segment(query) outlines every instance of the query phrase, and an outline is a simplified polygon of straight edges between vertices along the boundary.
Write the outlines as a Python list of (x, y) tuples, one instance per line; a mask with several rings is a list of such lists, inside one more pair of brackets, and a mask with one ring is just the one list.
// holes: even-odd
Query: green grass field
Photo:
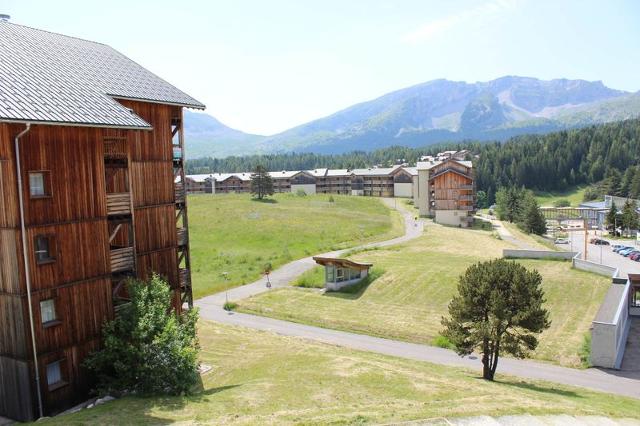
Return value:
[(535, 192), (535, 197), (540, 206), (552, 207), (556, 201), (564, 199), (568, 200), (572, 207), (576, 207), (583, 201), (584, 193), (588, 186), (577, 186), (564, 191), (545, 191)]
[(202, 389), (192, 396), (147, 398), (128, 397), (73, 414), (42, 420), (43, 424), (65, 425), (106, 424), (116, 425), (159, 424), (237, 424), (241, 425), (338, 424), (389, 423), (418, 419), (483, 415), (535, 414), (601, 415), (615, 417), (640, 417), (640, 401), (576, 388), (536, 381), (525, 381), (498, 374), (495, 382), (483, 381), (476, 372), (341, 348), (291, 337), (204, 322), (200, 323), (201, 361), (214, 368), (203, 377)]
[(189, 202), (190, 243), (194, 297), (198, 298), (258, 279), (267, 261), (275, 268), (292, 260), (332, 250), (395, 237), (404, 232), (401, 215), (387, 208), (380, 199), (368, 197), (356, 197), (333, 195), (334, 202), (329, 202), (329, 196), (319, 195), (301, 197), (294, 194), (278, 194), (264, 202), (252, 200), (249, 194), (191, 195)]
[[(448, 304), (455, 292), (458, 278), (470, 264), (483, 260), (501, 257), (503, 248), (511, 247), (507, 242), (493, 238), (489, 232), (434, 226), (426, 226), (425, 235), (404, 245), (357, 253), (352, 257), (356, 260), (371, 262), (385, 273), (360, 294), (324, 293), (317, 289), (297, 288), (283, 288), (248, 299), (239, 301), (239, 311), (330, 328), (420, 343), (431, 344), (441, 330), (441, 317), (447, 314)], [(552, 321), (551, 328), (543, 333), (540, 345), (532, 357), (568, 366), (581, 367), (578, 352), (584, 335), (588, 330), (610, 284), (607, 278), (572, 269), (569, 262), (522, 260), (525, 266), (537, 269), (543, 276), (548, 309)], [(311, 282), (321, 280), (317, 272), (308, 272), (306, 279)]]

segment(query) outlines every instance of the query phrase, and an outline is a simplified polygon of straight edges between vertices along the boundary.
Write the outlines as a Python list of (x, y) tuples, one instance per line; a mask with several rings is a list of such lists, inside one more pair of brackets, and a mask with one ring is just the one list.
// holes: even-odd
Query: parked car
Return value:
[(633, 247), (627, 246), (619, 246), (621, 247), (614, 248), (613, 251), (617, 253), (619, 253), (624, 250), (630, 249)]
[(630, 255), (629, 256), (630, 259), (636, 261), (640, 261), (640, 252), (635, 252), (637, 253), (633, 253)]
[(591, 238), (590, 242), (591, 244), (600, 245), (609, 245), (611, 244), (607, 241), (599, 238)]
[(619, 244), (615, 244), (611, 246), (612, 250), (615, 251), (619, 249), (621, 249), (626, 246)]
[(640, 251), (635, 249), (628, 251), (623, 254), (624, 257), (628, 257), (633, 254), (638, 253), (640, 253)]
[(632, 252), (636, 250), (635, 249), (631, 247), (630, 247), (623, 250), (618, 251), (618, 254), (622, 255), (626, 257), (627, 256)]
[(556, 244), (569, 244), (569, 240), (565, 238), (558, 238), (553, 242)]

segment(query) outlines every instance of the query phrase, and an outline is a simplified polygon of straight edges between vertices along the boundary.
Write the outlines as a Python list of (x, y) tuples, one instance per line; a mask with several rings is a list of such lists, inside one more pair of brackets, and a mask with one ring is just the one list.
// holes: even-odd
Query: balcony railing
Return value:
[(116, 159), (120, 160), (128, 158), (128, 148), (126, 138), (115, 138), (112, 140), (104, 140), (104, 157), (107, 159)]
[(469, 184), (462, 184), (464, 185), (460, 185), (459, 188), (460, 189), (468, 190), (472, 190), (473, 189), (473, 185)]
[(110, 252), (110, 258), (111, 272), (120, 272), (125, 271), (132, 270), (134, 266), (134, 254), (133, 247), (127, 247), (123, 248), (112, 249)]
[(180, 268), (179, 271), (179, 285), (181, 289), (188, 288), (190, 285), (190, 277), (189, 270), (185, 268)]
[(177, 228), (177, 242), (178, 246), (183, 246), (188, 244), (188, 241), (187, 232), (186, 228)]
[(178, 182), (176, 183), (175, 184), (175, 200), (178, 204), (185, 201), (185, 190), (184, 185), (182, 182)]
[(107, 213), (109, 216), (118, 215), (126, 215), (131, 214), (131, 202), (130, 193), (127, 192), (123, 193), (113, 193), (107, 194)]

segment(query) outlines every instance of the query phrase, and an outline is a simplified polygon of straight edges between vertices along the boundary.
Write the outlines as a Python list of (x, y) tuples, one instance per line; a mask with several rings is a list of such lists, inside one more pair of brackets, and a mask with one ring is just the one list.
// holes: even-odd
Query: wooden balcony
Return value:
[(182, 182), (178, 182), (174, 184), (175, 192), (175, 202), (178, 203), (184, 203), (185, 201), (185, 190), (184, 185)]
[(107, 194), (107, 216), (123, 215), (127, 215), (131, 214), (131, 202), (130, 193), (127, 192), (123, 193), (115, 193)]
[(460, 195), (458, 198), (459, 200), (464, 201), (474, 201), (474, 198), (476, 198), (472, 195)]
[(190, 274), (188, 269), (184, 268), (179, 268), (179, 286), (182, 290), (183, 289), (190, 287)]
[(109, 159), (126, 160), (128, 157), (128, 146), (127, 141), (125, 137), (112, 137), (114, 138), (104, 139), (104, 158)]
[(473, 190), (473, 185), (471, 184), (464, 184), (459, 186), (459, 189), (468, 190)]
[(110, 256), (111, 272), (121, 272), (131, 270), (134, 268), (134, 252), (133, 247), (127, 247), (123, 248), (112, 249), (110, 252)]
[(188, 239), (187, 232), (186, 228), (177, 228), (177, 245), (180, 246), (186, 246), (188, 243)]

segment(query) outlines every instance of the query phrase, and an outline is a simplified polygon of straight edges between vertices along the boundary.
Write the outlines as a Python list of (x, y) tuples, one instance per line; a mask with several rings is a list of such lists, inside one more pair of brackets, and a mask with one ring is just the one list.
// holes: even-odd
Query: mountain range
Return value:
[(357, 104), (327, 116), (271, 136), (248, 134), (228, 127), (206, 114), (185, 112), (185, 131), (189, 158), (207, 156), (220, 157), (261, 153), (308, 152), (331, 154), (360, 150), (368, 151), (393, 145), (417, 146), (468, 139), (487, 140), (493, 139), (502, 140), (512, 136), (528, 133), (539, 133), (631, 118), (640, 116), (640, 92), (633, 93), (609, 88), (599, 81), (556, 79), (546, 81), (528, 77), (507, 76), (486, 82), (469, 83), (439, 79), (395, 91), (369, 101)]

